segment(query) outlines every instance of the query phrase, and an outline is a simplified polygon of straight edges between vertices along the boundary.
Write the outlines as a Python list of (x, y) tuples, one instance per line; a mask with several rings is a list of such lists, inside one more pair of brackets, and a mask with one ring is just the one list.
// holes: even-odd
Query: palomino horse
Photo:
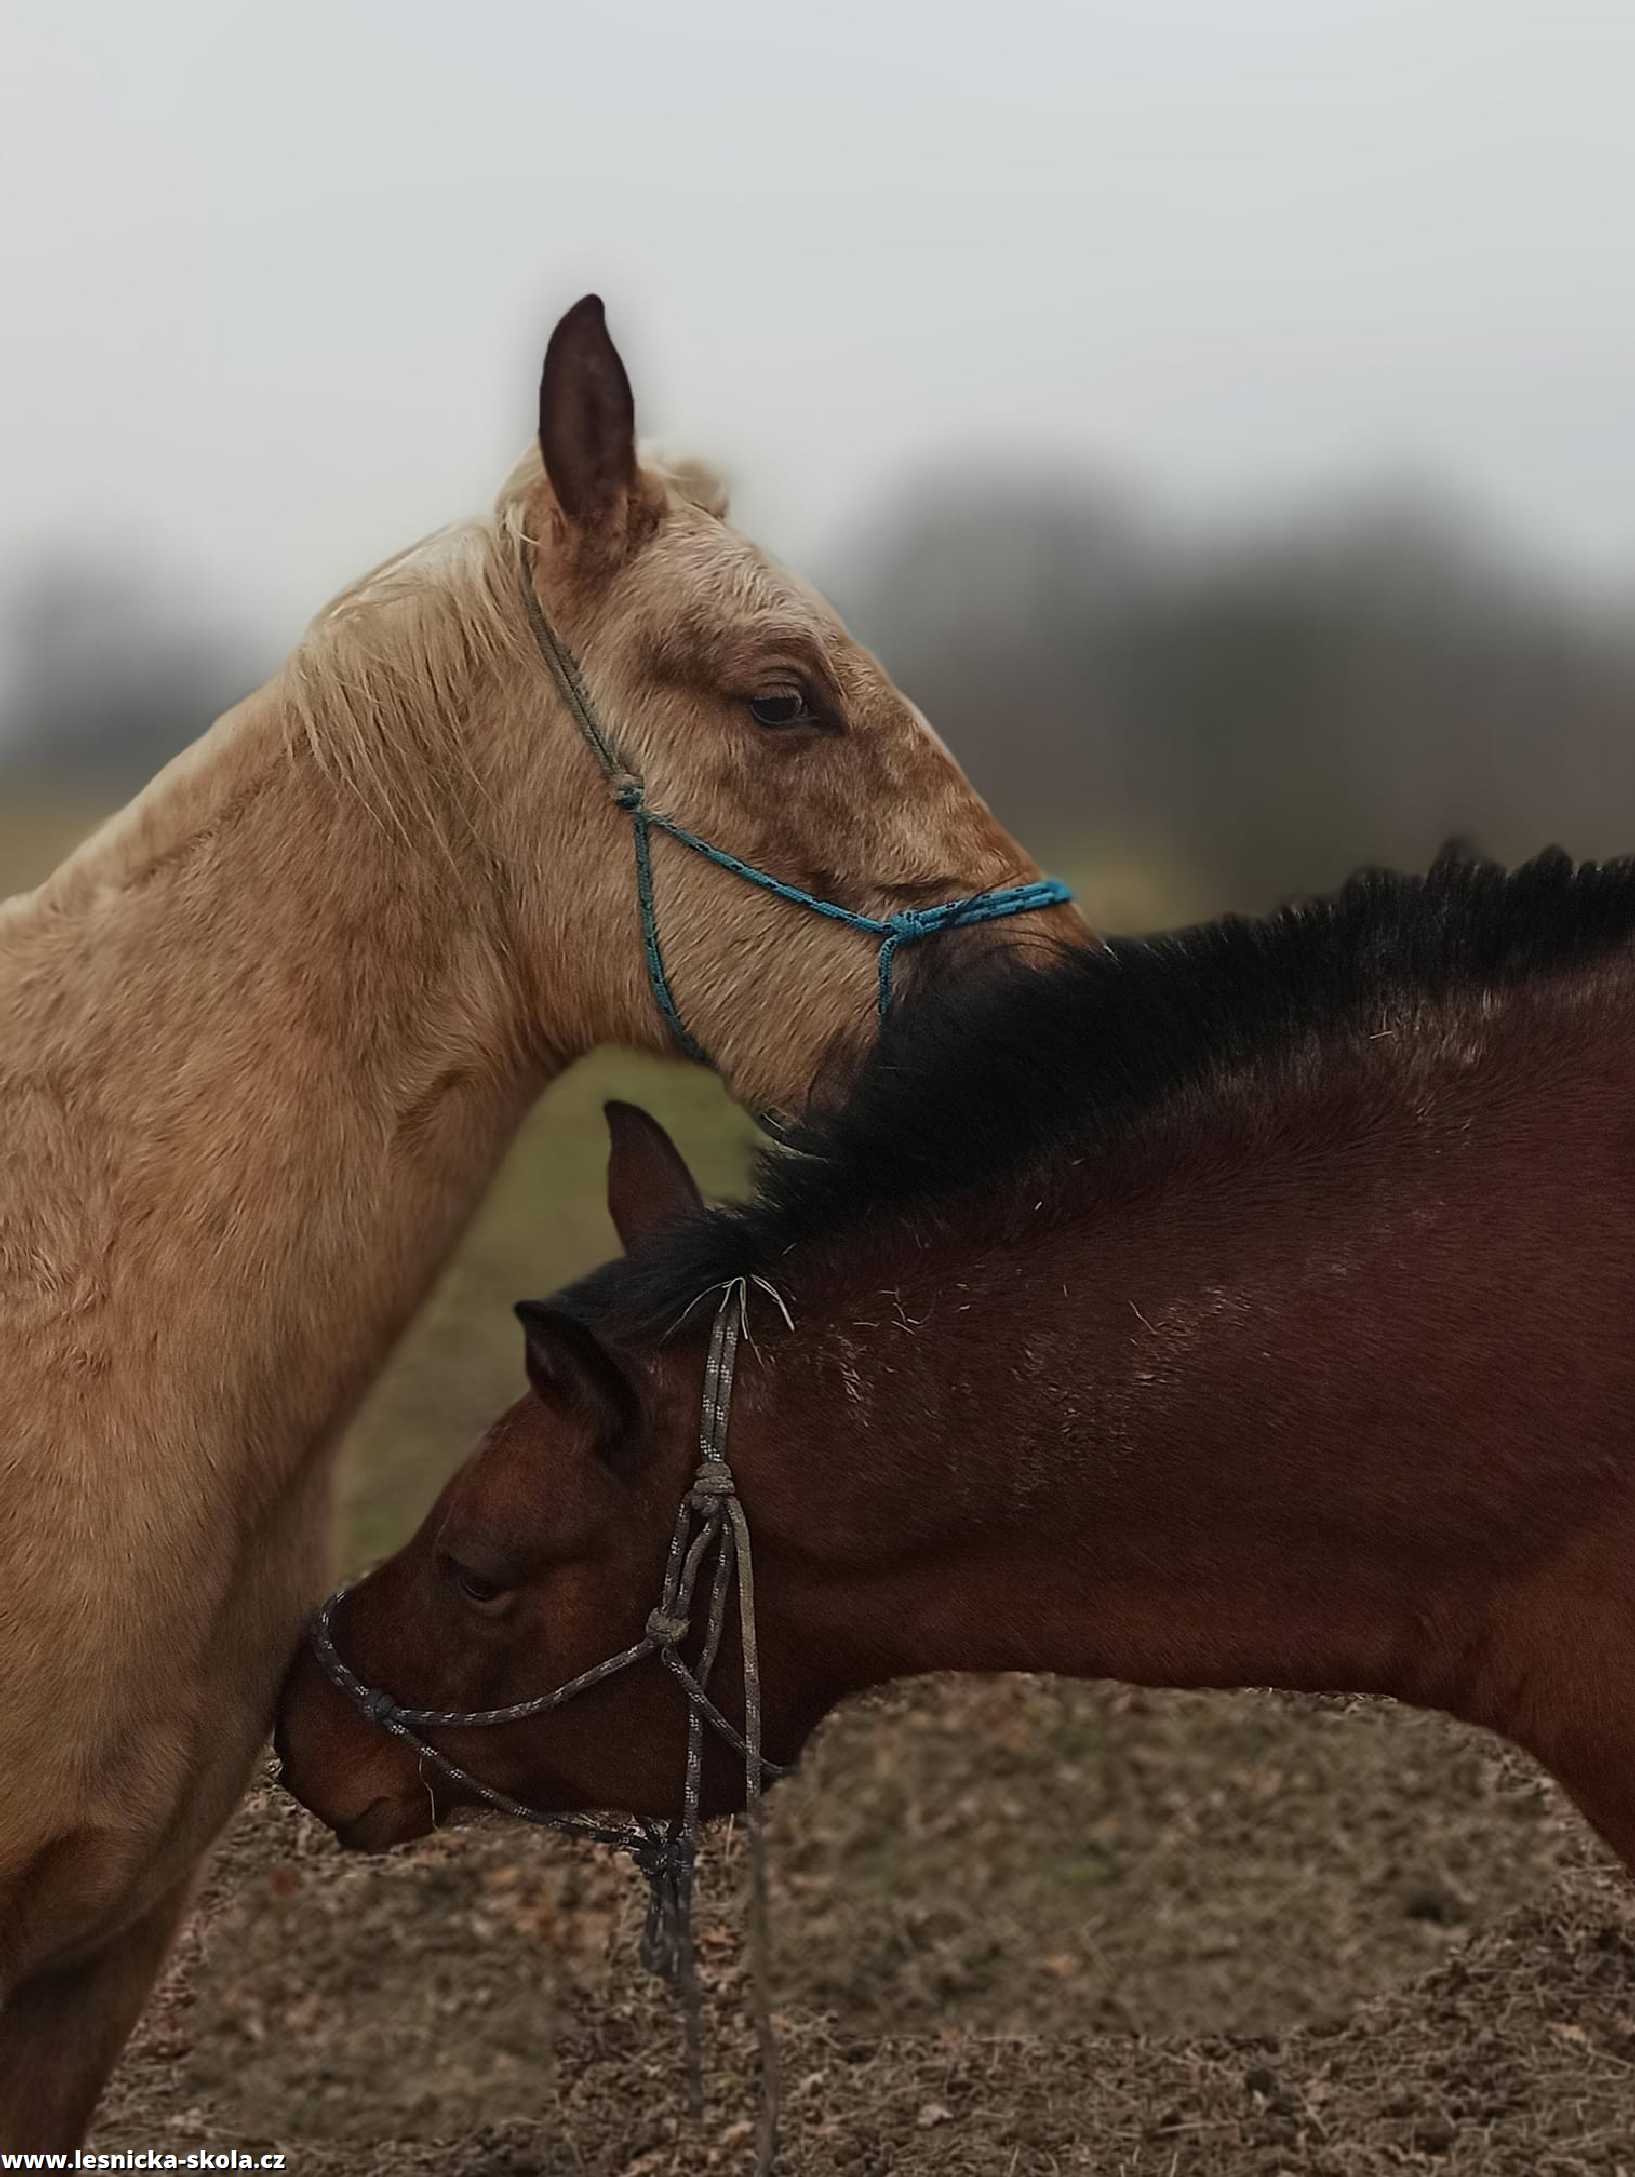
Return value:
[[(753, 1537), (758, 1660), (730, 1609), (711, 1693), (729, 1725), (787, 1765), (837, 1700), (890, 1677), (934, 1671), (1047, 1671), (1169, 1685), (1359, 1689), (1445, 1710), (1508, 1734), (1551, 1768), (1627, 1864), (1635, 1844), (1635, 864), (1574, 870), (1552, 855), (1513, 875), (1447, 858), (1426, 879), (1362, 876), (1332, 901), (983, 978), (890, 1023), (849, 1104), (803, 1132), (804, 1159), (772, 1158), (749, 1208), (701, 1213), (688, 1173), (651, 1120), (616, 1108), (609, 1195), (628, 1255), (523, 1316), (532, 1393), (497, 1422), (406, 1548), (329, 1609), (292, 1675), (278, 1727), (287, 1783), (351, 1844), (378, 1849), (425, 1831), (441, 1810), (497, 1790), (533, 1809), (615, 1808), (672, 1818), (683, 1808), (688, 1671), (701, 1671), (709, 1580), (667, 1577), (673, 1540), (728, 1501)], [(704, 1811), (741, 1805), (751, 1766), (712, 1730), (702, 1779)], [(608, 1658), (624, 1664), (556, 1707), (543, 1698)], [(457, 1720), (515, 1703), (535, 1712), (477, 1731)], [(734, 1393), (722, 1336), (746, 1313)]]
[[(1000, 911), (1052, 897), (916, 712), (815, 595), (727, 527), (718, 485), (637, 465), (630, 388), (594, 297), (558, 325), (544, 363), (538, 448), (509, 481), (492, 518), (393, 561), (330, 607), (277, 678), (228, 715), (35, 893), (0, 910), (0, 2147), (71, 2148), (168, 1944), (202, 1853), (241, 1791), (323, 1564), (330, 1459), (340, 1426), (457, 1236), (523, 1114), (546, 1080), (599, 1041), (671, 1048), (680, 1020), (745, 1103), (798, 1111), (828, 1050), (871, 1033), (882, 977), (901, 941), (986, 915), (980, 894)], [(737, 882), (666, 831), (666, 821), (784, 885)], [(1015, 926), (994, 921), (966, 941), (1003, 945)]]

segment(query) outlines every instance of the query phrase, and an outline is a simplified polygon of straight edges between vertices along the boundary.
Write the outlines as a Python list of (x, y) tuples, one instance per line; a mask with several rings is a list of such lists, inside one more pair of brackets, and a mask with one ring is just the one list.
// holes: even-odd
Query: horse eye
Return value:
[(445, 1560), (450, 1575), (460, 1594), (468, 1601), (479, 1606), (495, 1602), (508, 1591), (503, 1583), (481, 1575), (451, 1557)]
[(774, 729), (818, 723), (803, 692), (796, 691), (780, 691), (751, 698), (748, 706), (752, 717), (759, 727)]

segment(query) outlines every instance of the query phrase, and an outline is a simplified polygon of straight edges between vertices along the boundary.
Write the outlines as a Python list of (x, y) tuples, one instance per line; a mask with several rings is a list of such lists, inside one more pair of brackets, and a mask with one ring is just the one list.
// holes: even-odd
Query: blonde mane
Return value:
[[(457, 864), (446, 826), (461, 795), (431, 791), (432, 777), (457, 765), (465, 785), (482, 792), (459, 726), (477, 692), (532, 661), (535, 647), (521, 599), (521, 571), (530, 538), (526, 517), (544, 482), (539, 448), (533, 445), (508, 475), (489, 517), (447, 525), (397, 553), (340, 592), (316, 615), (284, 667), (281, 689), (292, 747), (298, 737), (323, 770), (352, 789), (374, 818), (408, 838), (410, 825), (430, 834), (452, 866)], [(676, 500), (724, 520), (730, 497), (721, 473), (698, 459), (643, 450), (643, 465)]]

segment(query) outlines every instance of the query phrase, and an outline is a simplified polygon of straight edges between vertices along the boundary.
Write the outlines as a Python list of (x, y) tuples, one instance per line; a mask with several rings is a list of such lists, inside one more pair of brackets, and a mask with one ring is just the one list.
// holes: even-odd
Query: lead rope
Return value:
[(777, 2150), (781, 2103), (781, 2065), (771, 2002), (771, 1937), (768, 1861), (765, 1837), (761, 1743), (761, 1703), (753, 1573), (747, 1522), (736, 1496), (727, 1500), (726, 1511), (732, 1526), (738, 1579), (746, 1722), (745, 1815), (750, 1875), (749, 1935), (751, 1976), (750, 1998), (761, 2072), (761, 2110), (757, 2136), (756, 2167), (759, 2177), (771, 2171)]
[(520, 586), (529, 624), (542, 657), (569, 712), (604, 773), (614, 803), (631, 817), (641, 942), (651, 993), (679, 1051), (697, 1063), (711, 1064), (708, 1053), (685, 1027), (669, 981), (660, 939), (652, 868), (651, 835), (655, 828), (715, 866), (776, 897), (878, 939), (876, 987), (877, 1011), (883, 1019), (891, 1002), (893, 966), (900, 947), (945, 931), (1069, 903), (1073, 894), (1057, 879), (1041, 878), (883, 917), (862, 914), (788, 883), (699, 837), (646, 802), (644, 785), (628, 767), (598, 719), (577, 661), (549, 624), (532, 581), (524, 552), (519, 561)]
[[(758, 2050), (761, 2089), (755, 2167), (758, 2177), (774, 2167), (781, 2110), (781, 2075), (770, 1993), (770, 1911), (763, 1801), (762, 1708), (751, 1545), (747, 1520), (725, 1455), (733, 1381), (746, 1301), (741, 1279), (728, 1287), (715, 1315), (705, 1365), (699, 1436), (700, 1463), (682, 1513), (698, 1513), (704, 1523), (685, 1552), (679, 1546), (682, 1526), (673, 1537), (664, 1595), (649, 1628), (664, 1614), (662, 1658), (688, 1697), (688, 1735), (682, 1819), (658, 1881), (653, 1881), (643, 1959), (673, 1983), (682, 2009), (690, 2114), (703, 2114), (702, 1995), (696, 1969), (692, 1908), (694, 1876), (701, 1825), (703, 1733), (710, 1705), (705, 1693), (723, 1635), (728, 1588), (736, 1568), (744, 1694), (745, 1821), (750, 1867), (749, 1946), (752, 2014)], [(677, 1649), (687, 1622), (678, 1604), (713, 1542), (717, 1553), (704, 1641), (696, 1673), (689, 1672)]]
[[(728, 1524), (717, 1569), (717, 1594), (726, 1586), (729, 1553), (737, 1571), (745, 1726), (745, 1821), (750, 1874), (749, 1932), (752, 2010), (761, 2074), (761, 2103), (756, 2152), (756, 2172), (770, 2172), (776, 2154), (781, 2106), (780, 2060), (771, 2006), (770, 1904), (763, 1801), (762, 1708), (752, 1553), (747, 1519), (735, 1489), (725, 1453), (734, 1367), (747, 1297), (741, 1285), (736, 1296), (729, 1290), (716, 1316), (707, 1363), (700, 1475), (719, 1485), (712, 1493)], [(690, 1711), (690, 1731), (701, 1741), (701, 1722), (696, 1709)], [(689, 1817), (696, 1823), (696, 1797)], [(689, 1761), (689, 1788), (694, 1775)]]

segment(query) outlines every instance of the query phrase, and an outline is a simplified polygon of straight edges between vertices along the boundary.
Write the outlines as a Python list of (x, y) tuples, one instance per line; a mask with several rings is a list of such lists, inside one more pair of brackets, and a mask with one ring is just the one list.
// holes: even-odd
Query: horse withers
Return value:
[[(550, 1300), (522, 1307), (530, 1393), (496, 1422), (405, 1549), (348, 1592), (327, 1618), (341, 1681), (309, 1646), (286, 1686), (278, 1734), (288, 1785), (352, 1846), (386, 1848), (491, 1791), (538, 1809), (681, 1813), (688, 1700), (665, 1645), (693, 1664), (708, 1628), (650, 1616), (699, 1460), (699, 1415), (723, 1295), (747, 1311), (725, 1451), (754, 1548), (761, 1750), (785, 1766), (836, 1701), (885, 1679), (934, 1671), (1046, 1671), (1178, 1686), (1264, 1685), (1393, 1695), (1503, 1732), (1548, 1765), (1628, 1865), (1635, 1849), (1635, 865), (1577, 870), (1553, 855), (1513, 875), (1448, 857), (1425, 878), (1360, 877), (1331, 901), (982, 978), (891, 1022), (852, 1099), (769, 1161), (749, 1207), (706, 1212), (671, 1146), (645, 1116), (615, 1110), (609, 1196), (626, 1256)], [(705, 1810), (742, 1804), (746, 1764), (712, 1732), (702, 1781)], [(730, 1615), (712, 1693), (734, 1732), (747, 1727), (738, 1621)], [(522, 1703), (531, 1713), (493, 1728), (382, 1729), (398, 1710), (467, 1715)], [(646, 1640), (636, 1661), (547, 1712), (538, 1697)]]
[(812, 591), (727, 525), (723, 490), (705, 471), (638, 461), (630, 386), (593, 297), (559, 323), (545, 353), (536, 442), (489, 519), (436, 537), (368, 577), (324, 611), (292, 659), (31, 895), (0, 907), (0, 2149), (71, 2150), (165, 1952), (203, 1853), (249, 1775), (304, 1615), (324, 1586), (329, 1478), (338, 1431), (455, 1240), (530, 1103), (551, 1076), (597, 1043), (703, 1050), (746, 1105), (798, 1114), (820, 1069), (873, 1036), (886, 969), (912, 980), (915, 951), (957, 944), (973, 959), (1036, 928), (1081, 933), (914, 708)]

